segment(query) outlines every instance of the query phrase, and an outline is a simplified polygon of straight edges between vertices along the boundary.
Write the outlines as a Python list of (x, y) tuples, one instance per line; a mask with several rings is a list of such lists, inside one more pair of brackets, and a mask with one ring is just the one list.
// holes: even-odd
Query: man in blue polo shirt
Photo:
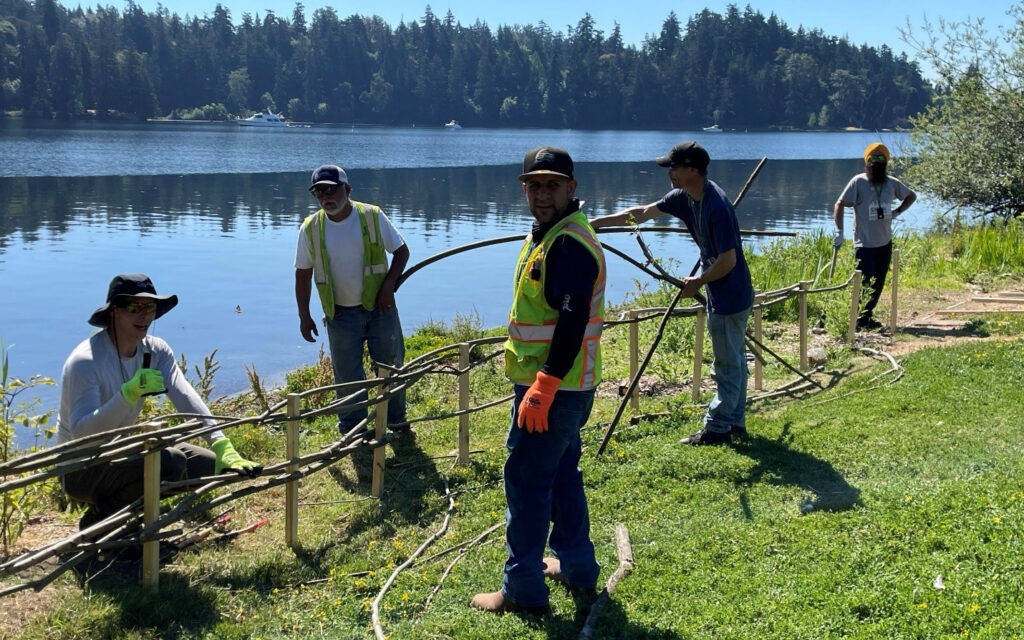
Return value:
[(695, 141), (676, 144), (668, 154), (656, 159), (657, 164), (667, 168), (673, 189), (657, 202), (630, 208), (591, 220), (592, 228), (639, 224), (665, 214), (670, 214), (682, 220), (699, 248), (702, 271), (697, 277), (684, 278), (683, 296), (692, 297), (706, 284), (708, 306), (707, 325), (713, 352), (713, 377), (717, 385), (717, 391), (706, 412), (701, 430), (681, 440), (683, 444), (704, 445), (728, 443), (732, 434), (746, 434), (745, 413), (747, 374), (745, 351), (745, 334), (754, 296), (750, 273), (743, 253), (737, 218), (729, 199), (721, 188), (707, 177), (710, 154)]

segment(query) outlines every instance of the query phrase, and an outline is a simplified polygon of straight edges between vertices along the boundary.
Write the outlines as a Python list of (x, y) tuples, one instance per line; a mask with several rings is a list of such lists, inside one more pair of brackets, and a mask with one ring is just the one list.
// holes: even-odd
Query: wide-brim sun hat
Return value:
[(178, 299), (176, 295), (158, 295), (150, 278), (143, 274), (119, 274), (112, 279), (108, 288), (106, 303), (94, 311), (88, 321), (90, 325), (102, 328), (108, 328), (110, 320), (110, 313), (114, 305), (121, 299), (132, 297), (153, 299), (157, 305), (155, 317), (159, 318), (177, 305)]

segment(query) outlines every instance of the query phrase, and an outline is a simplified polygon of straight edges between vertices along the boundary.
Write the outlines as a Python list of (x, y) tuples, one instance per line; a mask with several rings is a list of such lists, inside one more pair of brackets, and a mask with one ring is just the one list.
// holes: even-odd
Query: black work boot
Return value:
[(731, 432), (720, 433), (704, 428), (699, 431), (691, 435), (681, 439), (679, 442), (683, 444), (699, 446), (700, 445), (708, 445), (727, 444), (731, 442)]

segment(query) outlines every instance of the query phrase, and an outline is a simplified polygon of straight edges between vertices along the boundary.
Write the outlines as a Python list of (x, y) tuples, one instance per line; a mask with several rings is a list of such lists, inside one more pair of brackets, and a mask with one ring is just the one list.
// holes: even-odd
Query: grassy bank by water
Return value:
[[(1019, 558), (1024, 530), (1024, 389), (1022, 324), (1010, 317), (986, 317), (973, 324), (973, 336), (950, 348), (919, 348), (900, 360), (906, 374), (894, 385), (878, 378), (889, 362), (860, 358), (832, 342), (827, 367), (835, 383), (819, 394), (757, 402), (749, 409), (750, 436), (727, 447), (691, 448), (676, 441), (699, 426), (700, 407), (689, 404), (689, 395), (645, 397), (642, 411), (669, 415), (632, 426), (622, 422), (602, 459), (593, 456), (619, 401), (611, 393), (600, 396), (584, 439), (584, 472), (603, 583), (617, 565), (612, 528), (621, 522), (629, 528), (636, 565), (599, 621), (597, 638), (1024, 638), (1024, 572)], [(300, 552), (283, 546), (282, 491), (265, 492), (238, 503), (234, 513), (237, 523), (268, 515), (272, 523), (225, 546), (207, 545), (181, 554), (163, 569), (159, 596), (140, 595), (134, 576), (113, 571), (82, 588), (66, 577), (42, 593), (6, 599), (5, 608), (48, 596), (46, 609), (16, 633), (23, 638), (371, 638), (370, 605), (391, 573), (440, 525), (449, 506), (446, 485), (457, 503), (448, 531), (423, 557), (473, 539), (505, 518), (501, 478), (508, 409), (498, 407), (473, 415), (470, 466), (456, 469), (445, 456), (456, 446), (456, 420), (428, 424), (389, 449), (383, 501), (364, 499), (368, 489), (348, 459), (301, 484)], [(488, 615), (466, 607), (473, 593), (498, 589), (505, 555), (501, 528), (466, 551), (447, 577), (441, 578), (460, 550), (416, 565), (401, 573), (381, 602), (382, 625), (391, 638), (576, 638), (583, 619), (570, 596), (554, 586), (552, 616), (545, 618)], [(900, 239), (907, 299), (1016, 282), (1024, 269), (1019, 228), (988, 239), (986, 230), (945, 229), (943, 233)], [(830, 239), (821, 236), (776, 243), (751, 262), (760, 289), (816, 278), (830, 255)], [(667, 381), (687, 376), (692, 319), (673, 322), (650, 371)], [(453, 378), (421, 382), (410, 395), (412, 415), (439, 414), (456, 407)], [(459, 319), (451, 326), (424, 327), (408, 342), (420, 351), (482, 333), (471, 320)], [(232, 436), (250, 457), (282, 458), (281, 435), (242, 427)], [(508, 393), (498, 362), (474, 374), (474, 405)], [(608, 331), (608, 377), (625, 376), (624, 327)], [(304, 432), (302, 450), (312, 451), (336, 437), (328, 419)], [(841, 296), (812, 302), (812, 313), (826, 312), (828, 330), (843, 323)], [(769, 333), (782, 337), (795, 316), (792, 308), (775, 311)], [(322, 368), (293, 373), (291, 383), (305, 385), (324, 376)], [(644, 305), (667, 302), (668, 291), (637, 295)], [(852, 250), (846, 245), (836, 274), (852, 269)], [(777, 336), (771, 345), (791, 355), (796, 347)], [(771, 367), (771, 380), (792, 378), (778, 367)], [(648, 345), (654, 328), (644, 328), (641, 340)], [(913, 339), (900, 333), (890, 343), (897, 345)]]

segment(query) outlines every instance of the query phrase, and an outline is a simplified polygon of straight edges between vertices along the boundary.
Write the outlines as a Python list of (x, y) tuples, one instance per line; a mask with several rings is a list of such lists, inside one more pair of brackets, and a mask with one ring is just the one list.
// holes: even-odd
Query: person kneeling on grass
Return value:
[[(68, 357), (62, 369), (61, 400), (58, 418), (58, 444), (136, 424), (143, 406), (143, 397), (166, 393), (178, 412), (208, 415), (212, 413), (177, 366), (172, 350), (163, 339), (148, 334), (151, 324), (174, 307), (179, 302), (176, 295), (158, 296), (152, 281), (143, 274), (116, 275), (109, 285), (106, 302), (90, 316), (89, 324), (103, 329), (78, 345)], [(143, 460), (139, 458), (125, 462), (99, 464), (64, 474), (61, 481), (67, 496), (90, 505), (79, 523), (80, 530), (102, 520), (143, 495)], [(206, 435), (210, 449), (183, 443), (160, 450), (161, 481), (179, 481), (233, 471), (254, 477), (262, 472), (262, 466), (243, 458), (220, 429)]]

